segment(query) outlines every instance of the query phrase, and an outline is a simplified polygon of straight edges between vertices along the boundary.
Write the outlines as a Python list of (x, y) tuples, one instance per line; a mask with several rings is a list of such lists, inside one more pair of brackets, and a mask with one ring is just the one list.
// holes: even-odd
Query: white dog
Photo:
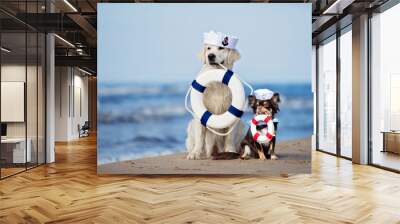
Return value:
[[(186, 148), (188, 152), (187, 159), (200, 159), (204, 158), (208, 159), (212, 157), (215, 152), (238, 152), (240, 148), (240, 144), (244, 125), (240, 120), (238, 123), (230, 134), (226, 136), (219, 136), (210, 131), (205, 127), (197, 119), (192, 119), (189, 123), (187, 130)], [(209, 44), (205, 44), (199, 55), (203, 65), (202, 71), (209, 69), (221, 68), (220, 64), (224, 65), (227, 69), (232, 69), (234, 62), (241, 58), (237, 50)], [(231, 103), (232, 97), (230, 89), (225, 84), (218, 82), (211, 82), (205, 87), (207, 87), (204, 93), (203, 102), (207, 109), (213, 114), (222, 114), (227, 110)], [(229, 128), (222, 129), (217, 129), (218, 132), (227, 132)]]

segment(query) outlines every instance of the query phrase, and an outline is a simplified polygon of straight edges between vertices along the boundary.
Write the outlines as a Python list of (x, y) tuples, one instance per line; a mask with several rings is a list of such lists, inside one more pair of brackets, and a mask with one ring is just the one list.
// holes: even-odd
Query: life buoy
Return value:
[[(245, 94), (244, 89), (242, 83), (239, 79), (231, 70), (217, 69), (210, 69), (199, 74), (197, 78), (193, 81), (191, 85), (193, 89), (190, 94), (191, 106), (195, 115), (199, 118), (202, 125), (213, 128), (218, 129), (230, 127), (233, 123), (243, 115), (243, 110), (245, 106)], [(217, 81), (221, 82), (229, 87), (231, 91), (232, 95), (232, 102), (230, 106), (226, 112), (222, 114), (218, 115), (214, 115), (210, 112), (206, 108), (203, 103), (203, 94), (205, 90), (208, 83)]]
[[(262, 115), (258, 115), (251, 120), (250, 129), (254, 140), (260, 143), (261, 143), (265, 144), (270, 142), (275, 135), (275, 130), (272, 118), (270, 117), (272, 116)], [(267, 123), (267, 131), (259, 130), (257, 130), (257, 124), (261, 121), (265, 121), (263, 122)]]

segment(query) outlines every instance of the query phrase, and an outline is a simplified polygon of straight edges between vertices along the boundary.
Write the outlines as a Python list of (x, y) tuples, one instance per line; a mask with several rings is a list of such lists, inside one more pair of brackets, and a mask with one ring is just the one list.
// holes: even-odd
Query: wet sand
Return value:
[(97, 171), (99, 175), (108, 174), (143, 175), (153, 174), (164, 175), (220, 175), (224, 174), (249, 175), (279, 175), (283, 176), (288, 175), (306, 173), (311, 173), (311, 137), (304, 139), (279, 142), (276, 147), (275, 151), (279, 158), (278, 160), (268, 160), (262, 161), (257, 159), (243, 160), (239, 159), (231, 160), (186, 160), (186, 153), (179, 153), (171, 155), (153, 157), (112, 163), (99, 165)]

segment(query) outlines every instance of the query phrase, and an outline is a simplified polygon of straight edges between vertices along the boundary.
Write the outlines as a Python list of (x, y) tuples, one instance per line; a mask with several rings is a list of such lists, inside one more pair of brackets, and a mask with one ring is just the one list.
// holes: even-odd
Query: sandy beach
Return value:
[(104, 174), (116, 174), (139, 175), (158, 174), (163, 175), (170, 174), (195, 175), (208, 174), (218, 175), (222, 174), (255, 175), (287, 175), (305, 173), (311, 173), (311, 138), (294, 140), (277, 143), (276, 150), (279, 160), (268, 160), (262, 161), (257, 159), (243, 160), (239, 159), (231, 160), (186, 160), (186, 153), (180, 153), (171, 155), (143, 158), (144, 159), (131, 160), (99, 165), (97, 171), (99, 175)]

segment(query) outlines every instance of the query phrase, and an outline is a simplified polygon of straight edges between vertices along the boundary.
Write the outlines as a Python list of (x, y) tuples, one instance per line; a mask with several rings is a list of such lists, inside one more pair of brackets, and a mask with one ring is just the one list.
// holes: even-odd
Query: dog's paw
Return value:
[(227, 146), (224, 151), (225, 152), (231, 152), (235, 153), (239, 150), (235, 150), (237, 149), (233, 146)]
[(196, 160), (201, 159), (200, 154), (196, 153), (189, 153), (186, 158), (186, 159), (191, 160)]
[(248, 155), (242, 155), (240, 158), (243, 160), (249, 160), (250, 158), (250, 156)]
[(274, 154), (271, 155), (271, 160), (278, 160), (278, 157)]
[(194, 160), (195, 159), (195, 155), (193, 153), (189, 153), (186, 158), (188, 160)]

